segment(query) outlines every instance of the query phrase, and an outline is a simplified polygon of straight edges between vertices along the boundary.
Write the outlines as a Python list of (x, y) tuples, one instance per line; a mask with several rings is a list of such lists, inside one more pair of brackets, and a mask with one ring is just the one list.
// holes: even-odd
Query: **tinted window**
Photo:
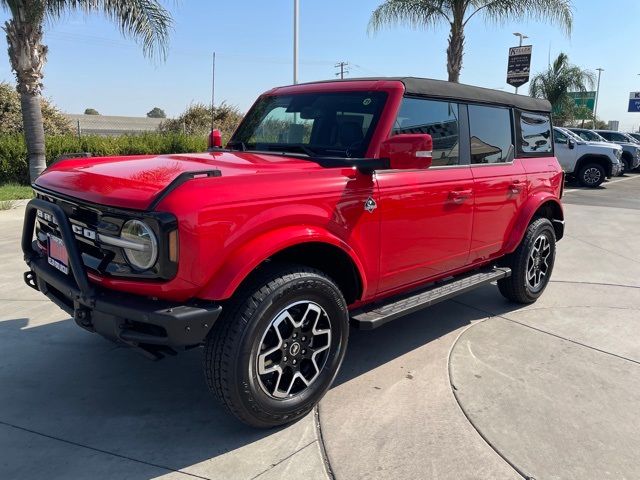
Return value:
[(559, 130), (554, 130), (554, 139), (555, 143), (563, 144), (567, 144), (568, 142), (568, 138), (564, 133)]
[(545, 115), (534, 114), (525, 112), (519, 112), (519, 126), (518, 151), (525, 154), (547, 154), (552, 151), (551, 136), (551, 125), (550, 118)]
[(432, 136), (433, 142), (433, 166), (459, 165), (459, 149), (458, 142), (459, 138), (458, 107), (456, 103), (413, 98), (405, 98), (401, 106), (394, 129), (394, 134), (428, 134)]
[(471, 146), (471, 164), (477, 164), (498, 163), (510, 161), (510, 153), (512, 145), (511, 117), (509, 109), (505, 108), (492, 107), (473, 105), (469, 105), (468, 109), (469, 115), (470, 140)]
[(615, 132), (600, 132), (600, 135), (609, 140), (611, 140), (617, 142), (629, 142), (629, 140), (623, 135), (619, 133)]

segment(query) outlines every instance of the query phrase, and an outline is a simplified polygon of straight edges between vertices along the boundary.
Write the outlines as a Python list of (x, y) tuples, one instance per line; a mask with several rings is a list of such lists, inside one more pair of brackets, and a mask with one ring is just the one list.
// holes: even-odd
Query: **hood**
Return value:
[(212, 170), (219, 170), (222, 178), (215, 178), (211, 181), (223, 181), (225, 177), (243, 175), (265, 174), (290, 170), (305, 170), (321, 168), (314, 162), (300, 158), (281, 155), (259, 154), (248, 152), (213, 152), (200, 154), (83, 158), (62, 160), (49, 167), (35, 182), (35, 186), (92, 203), (130, 209), (145, 210), (159, 194), (180, 175), (186, 172), (202, 172)]

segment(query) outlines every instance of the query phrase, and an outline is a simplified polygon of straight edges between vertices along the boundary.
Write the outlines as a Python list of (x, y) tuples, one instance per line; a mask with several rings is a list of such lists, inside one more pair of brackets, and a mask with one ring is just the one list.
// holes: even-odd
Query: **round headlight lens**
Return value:
[(123, 247), (124, 254), (128, 262), (135, 268), (139, 270), (147, 270), (155, 264), (158, 256), (157, 239), (150, 227), (140, 220), (129, 220), (124, 224), (120, 235), (122, 239), (131, 242), (131, 248)]

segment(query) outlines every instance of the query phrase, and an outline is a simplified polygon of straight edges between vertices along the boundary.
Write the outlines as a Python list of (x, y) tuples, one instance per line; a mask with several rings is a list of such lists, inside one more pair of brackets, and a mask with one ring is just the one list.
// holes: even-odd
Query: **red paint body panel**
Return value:
[[(161, 201), (155, 210), (173, 213), (178, 220), (180, 251), (177, 276), (168, 282), (117, 279), (90, 274), (90, 281), (111, 289), (179, 301), (195, 297), (214, 300), (228, 299), (251, 271), (269, 257), (288, 247), (309, 242), (321, 242), (343, 250), (352, 260), (362, 283), (362, 296), (353, 306), (394, 294), (443, 277), (482, 265), (515, 249), (536, 209), (548, 201), (559, 203), (562, 174), (555, 157), (518, 159), (510, 164), (403, 170), (381, 170), (371, 174), (348, 168), (324, 168), (303, 157), (224, 151), (198, 154), (70, 159), (54, 164), (36, 182), (37, 186), (96, 204), (145, 211), (162, 190), (182, 172), (219, 169), (221, 177), (196, 178), (181, 185)], [(342, 83), (321, 83), (278, 88), (264, 94), (357, 90), (381, 90), (387, 92), (387, 101), (365, 156), (378, 159), (382, 142), (390, 136), (405, 91), (401, 81), (367, 80)], [(378, 207), (369, 212), (363, 207), (370, 197)]]

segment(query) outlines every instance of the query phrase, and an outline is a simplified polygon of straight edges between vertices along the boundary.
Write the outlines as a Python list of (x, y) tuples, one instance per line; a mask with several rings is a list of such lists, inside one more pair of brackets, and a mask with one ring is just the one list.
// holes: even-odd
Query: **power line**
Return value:
[(340, 79), (344, 79), (344, 75), (349, 73), (349, 63), (347, 62), (341, 61), (334, 65), (334, 68), (340, 69), (339, 70), (335, 75), (340, 77)]

